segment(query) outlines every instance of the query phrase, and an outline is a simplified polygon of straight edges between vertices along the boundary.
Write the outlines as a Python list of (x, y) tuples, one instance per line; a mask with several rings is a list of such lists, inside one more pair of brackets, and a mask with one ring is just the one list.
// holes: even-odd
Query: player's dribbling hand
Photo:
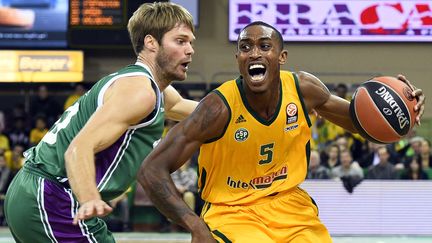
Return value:
[(413, 91), (411, 94), (417, 99), (417, 103), (414, 109), (418, 113), (416, 117), (416, 121), (417, 125), (420, 125), (420, 119), (424, 112), (425, 97), (423, 93), (422, 89), (417, 88), (413, 86), (410, 82), (404, 75), (400, 74), (396, 77), (400, 80), (407, 84)]
[(99, 199), (95, 199), (86, 202), (81, 205), (77, 213), (74, 218), (73, 223), (75, 225), (77, 224), (79, 220), (83, 220), (91, 218), (96, 216), (98, 217), (102, 217), (110, 213), (113, 209), (106, 203), (103, 200)]

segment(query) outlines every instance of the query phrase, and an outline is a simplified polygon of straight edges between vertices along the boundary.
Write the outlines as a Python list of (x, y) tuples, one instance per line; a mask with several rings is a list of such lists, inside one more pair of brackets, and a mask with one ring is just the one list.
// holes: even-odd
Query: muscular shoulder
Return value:
[(323, 104), (329, 99), (331, 94), (327, 87), (315, 76), (309, 73), (302, 71), (294, 73), (298, 76), (299, 82), (300, 91), (303, 96), (305, 102), (308, 110), (310, 111)]
[(211, 139), (221, 136), (225, 128), (229, 121), (230, 117), (230, 113), (228, 108), (220, 96), (214, 92), (212, 92), (204, 98), (199, 104), (196, 109), (188, 119), (187, 124), (193, 130), (200, 131), (200, 140), (204, 142)]
[(131, 124), (138, 122), (148, 115), (153, 110), (156, 103), (156, 94), (152, 87), (151, 82), (146, 76), (134, 76), (132, 77), (124, 77), (117, 80), (109, 87), (104, 96), (104, 106), (109, 106), (110, 109), (120, 109), (123, 115), (129, 115)]

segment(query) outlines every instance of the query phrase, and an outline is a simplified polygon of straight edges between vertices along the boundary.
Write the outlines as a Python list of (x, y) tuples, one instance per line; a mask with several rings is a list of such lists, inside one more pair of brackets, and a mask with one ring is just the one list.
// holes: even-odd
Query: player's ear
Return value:
[(151, 51), (156, 51), (159, 45), (156, 39), (151, 35), (146, 35), (144, 39), (144, 45), (145, 49), (147, 49)]
[(282, 65), (286, 63), (288, 53), (287, 50), (282, 50), (280, 54), (279, 55), (279, 64)]
[(239, 55), (239, 52), (238, 41), (237, 44), (235, 55), (236, 60), (237, 59)]

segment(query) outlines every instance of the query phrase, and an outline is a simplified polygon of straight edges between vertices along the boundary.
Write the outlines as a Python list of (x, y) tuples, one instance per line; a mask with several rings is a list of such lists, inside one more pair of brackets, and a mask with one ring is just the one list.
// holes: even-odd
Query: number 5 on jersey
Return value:
[(265, 157), (259, 161), (260, 166), (261, 165), (271, 163), (273, 158), (273, 153), (274, 143), (269, 143), (271, 144), (266, 144), (261, 146), (260, 151), (260, 155), (263, 156)]

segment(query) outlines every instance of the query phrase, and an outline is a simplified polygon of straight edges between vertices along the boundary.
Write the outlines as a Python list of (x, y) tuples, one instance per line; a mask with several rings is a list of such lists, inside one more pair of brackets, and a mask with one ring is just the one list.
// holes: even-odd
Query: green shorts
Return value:
[(43, 243), (52, 242), (101, 242), (105, 243), (115, 242), (114, 238), (103, 220), (97, 218), (81, 221), (76, 225), (71, 224), (79, 206), (78, 203), (74, 198), (70, 189), (63, 186), (58, 182), (50, 179), (47, 179), (28, 169), (23, 167), (15, 177), (11, 183), (6, 195), (4, 211), (8, 225), (16, 242), (39, 242)]

